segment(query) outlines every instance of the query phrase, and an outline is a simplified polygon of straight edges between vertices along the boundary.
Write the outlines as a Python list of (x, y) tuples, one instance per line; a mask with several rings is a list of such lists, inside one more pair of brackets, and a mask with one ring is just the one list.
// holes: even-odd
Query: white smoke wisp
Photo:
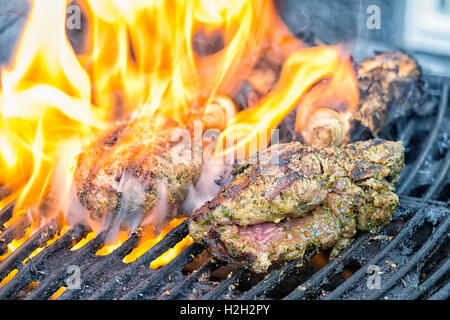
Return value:
[(163, 181), (161, 181), (158, 186), (158, 197), (157, 201), (150, 214), (142, 221), (142, 225), (152, 225), (154, 229), (155, 233), (159, 233), (162, 227), (167, 220), (167, 218), (170, 212), (170, 208), (168, 202), (168, 192), (166, 183)]
[(66, 215), (66, 222), (71, 226), (79, 225), (89, 226), (90, 230), (98, 234), (102, 231), (109, 218), (108, 215), (104, 215), (100, 218), (93, 219), (90, 213), (86, 207), (82, 205), (77, 195), (77, 189), (74, 183), (72, 185), (70, 193), (72, 197), (72, 200), (65, 211)]
[(114, 240), (118, 233), (125, 228), (131, 233), (140, 225), (144, 211), (145, 197), (145, 188), (142, 182), (138, 179), (125, 171), (123, 175), (117, 190), (120, 195), (121, 193), (119, 209), (117, 212), (107, 214), (107, 220), (104, 224), (104, 229), (108, 229), (108, 234), (105, 241)]
[(227, 164), (222, 161), (217, 161), (213, 158), (204, 161), (202, 168), (202, 171), (197, 183), (194, 187), (192, 184), (189, 188), (187, 197), (181, 206), (184, 212), (190, 214), (206, 202), (217, 196), (221, 188), (219, 181), (230, 174), (232, 166)]

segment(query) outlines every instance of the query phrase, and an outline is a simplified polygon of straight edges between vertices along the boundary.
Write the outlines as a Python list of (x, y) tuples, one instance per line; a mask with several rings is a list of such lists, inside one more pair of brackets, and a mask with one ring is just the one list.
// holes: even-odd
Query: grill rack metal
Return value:
[[(308, 257), (303, 260), (289, 262), (273, 270), (261, 279), (240, 268), (235, 268), (226, 279), (214, 281), (208, 277), (224, 265), (209, 261), (195, 271), (187, 272), (183, 268), (197, 257), (203, 250), (203, 246), (192, 244), (165, 266), (157, 270), (150, 269), (149, 264), (189, 234), (186, 221), (171, 231), (159, 242), (134, 262), (126, 264), (121, 261), (138, 243), (140, 235), (139, 231), (132, 234), (128, 240), (107, 256), (96, 256), (95, 252), (103, 245), (105, 235), (101, 234), (76, 251), (68, 250), (90, 231), (84, 224), (75, 226), (24, 264), (24, 260), (37, 248), (41, 247), (58, 232), (58, 224), (53, 220), (43, 227), (0, 263), (0, 281), (17, 268), (17, 274), (0, 288), (0, 299), (49, 299), (65, 282), (69, 265), (78, 265), (81, 269), (81, 289), (66, 289), (58, 299), (387, 299), (447, 299), (450, 293), (448, 238), (449, 233), (450, 207), (448, 196), (449, 183), (450, 149), (445, 141), (449, 136), (449, 79), (427, 75), (425, 91), (439, 103), (422, 116), (413, 117), (400, 131), (399, 137), (407, 147), (414, 141), (414, 150), (408, 150), (415, 156), (410, 158), (402, 174), (398, 191), (401, 196), (401, 206), (390, 225), (398, 227), (395, 231), (385, 229), (386, 234), (392, 233), (392, 239), (377, 239), (368, 234), (360, 234), (351, 246), (345, 249), (338, 258), (330, 262), (306, 279), (302, 279)], [(19, 220), (0, 234), (0, 249), (5, 247), (27, 227), (27, 221)], [(371, 265), (379, 266), (382, 271), (382, 287), (374, 290), (367, 287), (367, 268)], [(12, 205), (0, 212), (0, 225), (11, 219)], [(354, 270), (348, 279), (342, 277), (343, 272), (350, 264)], [(419, 136), (417, 128), (427, 132), (426, 138)], [(430, 269), (422, 280), (421, 269)], [(422, 175), (421, 170), (427, 170), (430, 174)], [(418, 238), (417, 234), (424, 234), (423, 240)]]

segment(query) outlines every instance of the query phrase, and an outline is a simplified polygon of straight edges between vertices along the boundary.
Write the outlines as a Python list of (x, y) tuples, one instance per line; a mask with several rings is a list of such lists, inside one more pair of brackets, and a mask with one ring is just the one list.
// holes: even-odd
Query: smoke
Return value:
[(88, 211), (80, 202), (76, 194), (76, 188), (74, 184), (72, 184), (71, 192), (70, 192), (72, 200), (66, 211), (66, 215), (67, 223), (72, 226), (79, 224), (90, 226), (94, 231), (98, 231), (105, 221), (95, 221), (91, 219)]
[(150, 224), (153, 226), (155, 233), (159, 233), (165, 222), (166, 222), (170, 212), (170, 208), (168, 204), (168, 192), (166, 183), (163, 181), (161, 181), (158, 186), (158, 198), (156, 204), (149, 215), (143, 220), (142, 225)]
[(115, 212), (107, 214), (107, 219), (104, 226), (108, 230), (108, 234), (106, 238), (106, 242), (114, 239), (121, 229), (128, 228), (131, 233), (138, 227), (142, 219), (142, 215), (144, 211), (145, 197), (145, 189), (143, 183), (137, 178), (125, 171), (123, 174), (119, 185), (117, 191), (120, 196), (119, 210)]
[(187, 197), (181, 206), (183, 212), (190, 214), (206, 202), (214, 198), (219, 192), (225, 178), (229, 176), (232, 168), (233, 167), (222, 161), (218, 161), (213, 156), (213, 158), (205, 160), (203, 165), (201, 174), (197, 183), (194, 187), (192, 184), (189, 188)]

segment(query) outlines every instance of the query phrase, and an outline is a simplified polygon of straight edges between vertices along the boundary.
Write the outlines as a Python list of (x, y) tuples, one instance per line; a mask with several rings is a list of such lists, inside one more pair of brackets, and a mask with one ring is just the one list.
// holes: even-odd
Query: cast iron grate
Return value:
[[(132, 263), (126, 264), (121, 260), (138, 245), (140, 234), (136, 232), (118, 248), (107, 256), (98, 256), (94, 253), (103, 245), (105, 234), (100, 234), (78, 250), (69, 250), (72, 246), (83, 238), (90, 230), (82, 225), (75, 225), (56, 241), (42, 250), (34, 257), (23, 262), (35, 249), (42, 247), (59, 231), (57, 221), (53, 220), (43, 227), (0, 263), (0, 280), (15, 275), (0, 288), (0, 299), (48, 299), (62, 287), (66, 285), (67, 271), (72, 264), (81, 267), (81, 289), (66, 289), (58, 299), (446, 299), (450, 296), (449, 225), (450, 221), (449, 182), (450, 151), (449, 112), (449, 79), (435, 76), (426, 76), (424, 89), (429, 98), (426, 104), (412, 115), (399, 120), (383, 133), (383, 137), (402, 140), (406, 147), (406, 166), (402, 174), (398, 191), (402, 203), (394, 216), (394, 220), (379, 235), (359, 234), (351, 246), (344, 250), (338, 258), (318, 267), (314, 265), (314, 258), (310, 252), (305, 260), (286, 263), (262, 277), (236, 266), (200, 258), (205, 255), (203, 246), (192, 244), (163, 268), (156, 270), (149, 268), (150, 263), (179, 242), (188, 234), (187, 222), (183, 223), (168, 233), (161, 241)], [(29, 223), (26, 217), (18, 220), (6, 229), (2, 225), (11, 218), (12, 205), (0, 212), (0, 253), (14, 239), (20, 239)], [(381, 280), (379, 289), (371, 289), (367, 286), (370, 266), (375, 266)]]

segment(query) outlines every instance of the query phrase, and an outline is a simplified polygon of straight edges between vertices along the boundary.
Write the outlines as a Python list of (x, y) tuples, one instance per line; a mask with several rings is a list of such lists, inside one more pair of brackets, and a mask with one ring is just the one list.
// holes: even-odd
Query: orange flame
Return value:
[[(307, 49), (288, 30), (277, 15), (271, 1), (255, 0), (162, 0), (152, 1), (88, 0), (80, 1), (88, 22), (84, 27), (85, 45), (80, 55), (75, 53), (66, 35), (65, 25), (67, 0), (35, 0), (11, 65), (1, 70), (0, 113), (0, 186), (5, 186), (13, 192), (8, 198), (0, 199), (0, 209), (15, 199), (13, 216), (9, 225), (23, 214), (29, 214), (33, 222), (33, 231), (57, 215), (66, 216), (73, 197), (72, 180), (79, 152), (97, 137), (96, 133), (111, 126), (117, 120), (127, 120), (142, 117), (168, 117), (182, 124), (191, 124), (192, 120), (201, 118), (205, 106), (216, 97), (221, 95), (232, 97), (241, 86), (267, 43), (277, 46), (284, 61), (281, 76), (272, 91), (253, 108), (240, 112), (230, 121), (219, 139), (216, 155), (238, 154), (239, 158), (246, 157), (267, 146), (270, 141), (270, 131), (302, 100), (301, 112), (307, 115), (309, 111), (304, 95), (317, 89), (319, 81), (328, 78), (332, 84), (337, 83), (352, 70), (338, 48), (325, 46)], [(180, 221), (174, 219), (157, 235), (149, 233), (141, 245), (125, 261), (132, 261), (157, 242)], [(187, 238), (153, 263), (153, 267), (162, 266), (192, 242)], [(127, 239), (128, 233), (119, 233), (117, 240), (103, 247), (97, 254), (108, 254)], [(102, 226), (90, 225), (95, 230), (71, 249), (77, 250), (95, 236)], [(339, 86), (331, 85), (320, 95), (339, 99)], [(310, 105), (326, 105), (326, 100), (314, 101)], [(216, 44), (210, 48), (203, 42)], [(31, 232), (19, 241), (25, 241)]]
[[(340, 88), (337, 84), (342, 78), (342, 70), (349, 71), (351, 79), (352, 69), (345, 68), (348, 64), (340, 52), (339, 48), (323, 46), (299, 50), (291, 54), (284, 64), (280, 79), (271, 93), (267, 96), (257, 105), (238, 114), (229, 124), (219, 138), (219, 142), (216, 147), (216, 156), (230, 156), (235, 159), (243, 159), (266, 147), (270, 141), (272, 132), (287, 114), (294, 108), (301, 98), (314, 85), (319, 81), (328, 77), (332, 79), (331, 83), (336, 86), (327, 86), (328, 92), (322, 91), (320, 98), (335, 101), (344, 100), (336, 94), (336, 89)], [(355, 85), (351, 82), (352, 86), (350, 91), (354, 93)], [(313, 110), (318, 104), (311, 104)], [(350, 105), (354, 106), (355, 100), (352, 100)], [(303, 108), (298, 112), (303, 115)], [(309, 93), (306, 97), (313, 97)]]
[[(357, 78), (351, 62), (349, 58), (343, 58), (341, 62), (330, 76), (316, 85), (302, 98), (298, 108), (295, 130), (304, 135), (309, 135), (308, 125), (315, 120), (316, 114), (320, 117), (324, 117), (322, 113), (324, 109), (328, 109), (328, 113), (334, 112), (344, 118), (348, 118), (358, 105), (359, 99), (359, 91)], [(347, 121), (344, 125), (349, 123)]]
[[(91, 129), (102, 125), (99, 115), (91, 109), (90, 98), (90, 84), (88, 76), (79, 63), (65, 35), (65, 1), (38, 1), (35, 2), (11, 67), (2, 71), (0, 99), (0, 146), (1, 150), (0, 169), (0, 185), (6, 185), (13, 190), (20, 190), (14, 209), (15, 219), (21, 213), (37, 206), (50, 192), (56, 193), (60, 208), (64, 207), (64, 202), (68, 200), (70, 175), (76, 163), (76, 156), (83, 141), (88, 138)], [(38, 221), (43, 217), (37, 211), (34, 221)], [(55, 14), (54, 19), (48, 19), (48, 11)]]

